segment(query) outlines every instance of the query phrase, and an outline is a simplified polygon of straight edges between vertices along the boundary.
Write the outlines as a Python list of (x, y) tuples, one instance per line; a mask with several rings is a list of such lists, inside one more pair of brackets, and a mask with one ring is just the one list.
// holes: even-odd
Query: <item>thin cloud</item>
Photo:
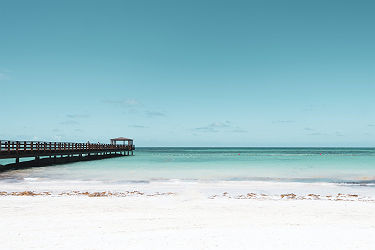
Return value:
[(74, 120), (66, 120), (68, 121), (63, 121), (59, 123), (62, 125), (75, 125), (79, 124), (79, 122)]
[(127, 115), (130, 114), (134, 114), (139, 113), (141, 108), (143, 105), (138, 100), (134, 99), (105, 99), (107, 100), (102, 100), (102, 103), (114, 106), (118, 108), (122, 109), (123, 112), (122, 113)]
[(275, 123), (287, 124), (291, 123), (295, 123), (295, 121), (293, 120), (275, 120), (277, 121), (272, 121), (272, 123), (277, 124)]
[(135, 99), (123, 99), (117, 100), (107, 99), (102, 101), (103, 103), (115, 105), (124, 106), (130, 107), (141, 106), (141, 103)]
[(161, 112), (155, 111), (147, 111), (145, 112), (146, 116), (151, 117), (161, 117), (166, 116), (166, 114)]
[(236, 128), (231, 131), (231, 132), (238, 133), (246, 133), (249, 131), (240, 128)]
[(210, 124), (209, 126), (215, 128), (226, 128), (231, 126), (230, 122), (228, 121), (224, 121), (226, 122), (215, 122)]
[(149, 128), (147, 126), (139, 125), (130, 125), (127, 127), (136, 128)]
[(204, 127), (198, 127), (193, 129), (194, 131), (201, 132), (208, 132), (215, 133), (219, 132), (219, 131), (212, 127), (208, 126)]
[(375, 124), (368, 124), (369, 127), (375, 127)]
[(130, 106), (137, 106), (141, 104), (135, 99), (127, 99), (123, 102), (127, 105)]
[(121, 100), (102, 100), (102, 103), (111, 104), (121, 104), (124, 102)]
[(305, 127), (304, 130), (307, 131), (314, 131), (314, 129), (307, 127)]
[(198, 127), (191, 129), (196, 132), (213, 133), (215, 133), (223, 131), (237, 133), (245, 133), (248, 131), (243, 129), (238, 126), (234, 126), (230, 121), (226, 121), (222, 122), (213, 122), (206, 126)]
[(226, 122), (213, 122), (210, 124), (206, 126), (200, 127), (195, 128), (194, 130), (198, 131), (213, 132), (219, 132), (218, 129), (226, 128), (230, 128), (231, 126), (230, 122), (228, 121), (224, 121)]
[(72, 119), (83, 118), (87, 118), (90, 116), (87, 114), (67, 114), (66, 117)]
[(318, 104), (313, 104), (307, 105), (300, 110), (303, 112), (312, 112), (318, 110), (319, 110), (326, 107), (326, 105), (325, 104), (321, 104), (317, 103)]
[(340, 136), (340, 137), (344, 136), (341, 132), (337, 131), (335, 133), (336, 136)]
[(330, 133), (326, 133), (320, 132), (316, 131), (318, 132), (313, 132), (306, 134), (309, 136), (325, 136), (329, 135), (332, 136), (332, 135), (341, 137), (345, 135), (339, 131), (334, 132)]
[(310, 133), (306, 135), (313, 136), (321, 136), (326, 134), (318, 132), (312, 132), (314, 133)]

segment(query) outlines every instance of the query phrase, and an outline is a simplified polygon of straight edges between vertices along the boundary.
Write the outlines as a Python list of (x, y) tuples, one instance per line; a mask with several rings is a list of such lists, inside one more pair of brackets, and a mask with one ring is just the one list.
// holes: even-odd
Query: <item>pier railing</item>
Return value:
[(92, 151), (104, 150), (102, 151), (109, 150), (126, 150), (130, 151), (134, 149), (134, 145), (115, 145), (111, 144), (89, 143), (77, 143), (55, 142), (51, 142), (29, 141), (18, 141), (0, 140), (0, 152), (23, 152), (46, 151), (89, 151), (94, 150)]

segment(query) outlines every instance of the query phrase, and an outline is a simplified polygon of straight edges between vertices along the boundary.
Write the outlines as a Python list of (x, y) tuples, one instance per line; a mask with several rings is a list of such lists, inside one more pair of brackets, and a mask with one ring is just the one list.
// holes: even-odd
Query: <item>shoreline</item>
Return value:
[(0, 182), (0, 195), (46, 195), (55, 196), (70, 195), (105, 196), (116, 196), (123, 197), (128, 196), (133, 192), (138, 195), (150, 196), (164, 194), (172, 194), (190, 197), (210, 198), (227, 197), (238, 199), (267, 199), (271, 200), (286, 199), (295, 199), (300, 200), (311, 199), (334, 200), (351, 200), (355, 199), (360, 200), (375, 200), (375, 186), (371, 185), (367, 186), (357, 185), (345, 185), (329, 183), (312, 183), (280, 182), (246, 181), (229, 181), (199, 182), (181, 181), (177, 180), (160, 182), (158, 181), (146, 183), (117, 183), (98, 181), (78, 181), (54, 180), (52, 181), (33, 178), (25, 178), (22, 180), (16, 181), (12, 180)]

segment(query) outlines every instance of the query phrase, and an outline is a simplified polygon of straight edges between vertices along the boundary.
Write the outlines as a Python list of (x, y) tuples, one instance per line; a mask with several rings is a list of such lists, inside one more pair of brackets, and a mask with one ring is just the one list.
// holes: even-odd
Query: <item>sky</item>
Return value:
[(81, 142), (109, 142), (110, 138), (121, 136), (135, 138), (135, 146), (260, 146), (264, 147), (285, 146), (375, 146), (375, 1), (320, 1), (289, 1), (271, 0), (223, 1), (217, 0), (161, 1), (80, 1), (0, 0), (0, 139)]

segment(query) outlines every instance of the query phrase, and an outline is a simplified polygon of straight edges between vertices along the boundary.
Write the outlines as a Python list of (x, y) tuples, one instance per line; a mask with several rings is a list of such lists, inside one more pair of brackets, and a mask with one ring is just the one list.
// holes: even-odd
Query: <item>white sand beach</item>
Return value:
[(375, 250), (375, 31), (375, 1), (282, 1), (278, 0), (250, 1), (184, 0), (180, 1), (130, 0), (85, 1), (7, 0), (0, 3), (0, 250), (299, 250)]
[(124, 192), (102, 197), (95, 197), (95, 192), (84, 193), (72, 192), (57, 194), (56, 191), (39, 195), (16, 193), (4, 193), (0, 198), (0, 235), (1, 249), (331, 249), (372, 249), (375, 244), (375, 202), (371, 200), (362, 200), (354, 195), (344, 194), (336, 195), (329, 200), (325, 197), (303, 196), (290, 196), (279, 197), (261, 194), (239, 195), (224, 194), (208, 196), (199, 190), (149, 194), (140, 192)]

